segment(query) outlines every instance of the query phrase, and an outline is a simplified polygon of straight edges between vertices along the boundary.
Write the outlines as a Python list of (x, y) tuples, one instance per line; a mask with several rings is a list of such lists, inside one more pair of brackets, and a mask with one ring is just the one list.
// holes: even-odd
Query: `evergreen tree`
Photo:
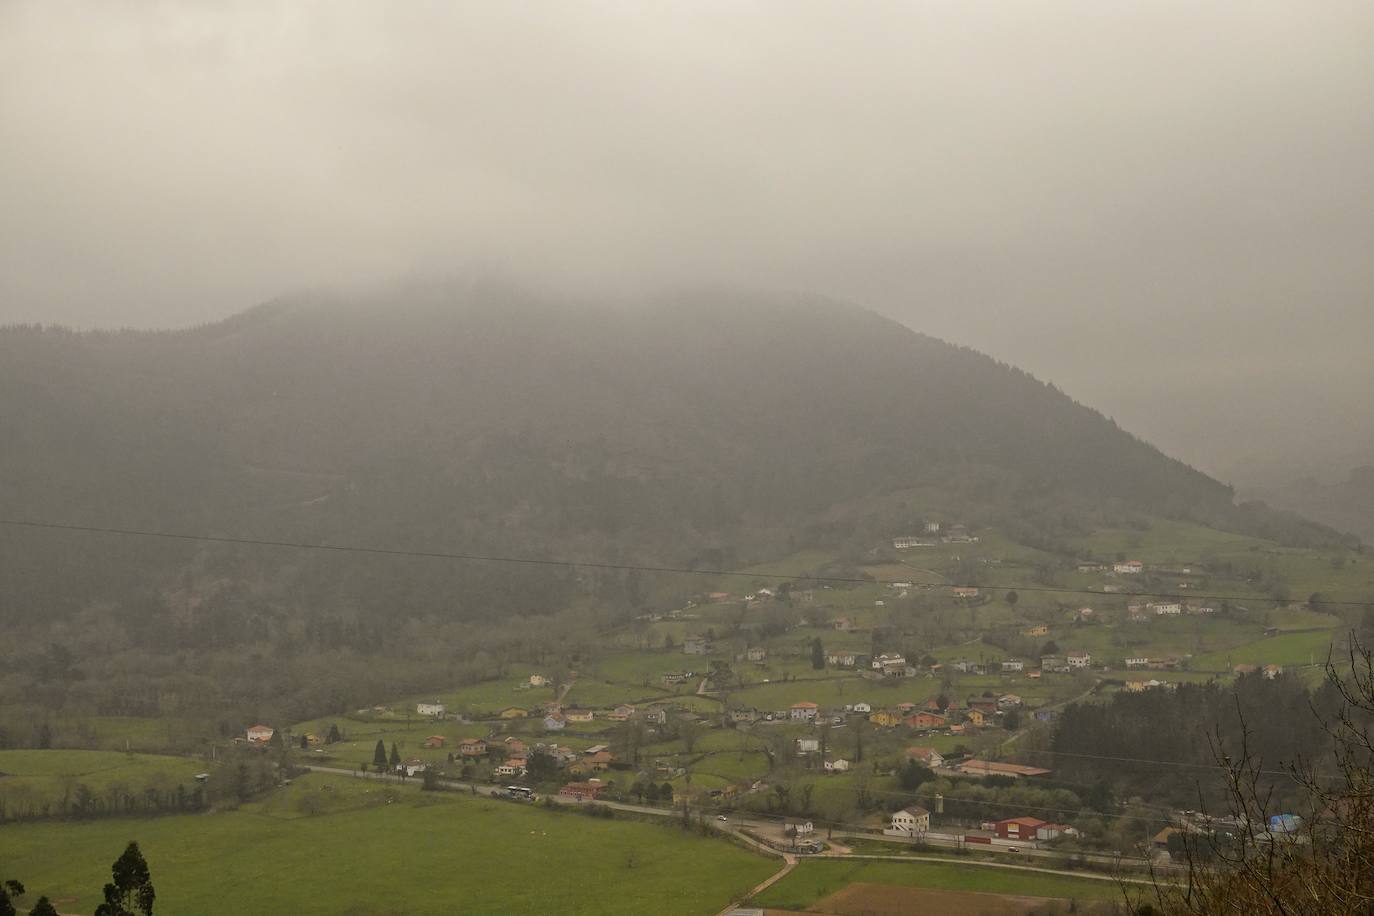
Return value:
[(112, 867), (112, 881), (104, 886), (104, 902), (94, 911), (96, 916), (152, 916), (155, 894), (148, 866), (136, 842), (131, 841)]
[(58, 912), (53, 906), (47, 896), (42, 896), (30, 911), (29, 916), (59, 916)]
[(389, 760), (390, 765), (393, 769), (400, 764), (401, 760), (398, 749), (397, 744), (393, 741), (391, 748)]
[(338, 742), (343, 738), (337, 724), (331, 724), (327, 733), (326, 742), (330, 744)]
[(24, 886), (16, 880), (0, 881), (0, 916), (17, 916), (17, 912), (13, 905), (11, 897), (23, 896), (25, 892)]
[(825, 661), (822, 643), (819, 637), (815, 637), (812, 642), (811, 649), (811, 660), (813, 669), (820, 670), (824, 668)]
[(374, 756), (373, 763), (376, 768), (383, 770), (387, 765), (388, 759), (384, 741), (379, 738), (374, 750)]

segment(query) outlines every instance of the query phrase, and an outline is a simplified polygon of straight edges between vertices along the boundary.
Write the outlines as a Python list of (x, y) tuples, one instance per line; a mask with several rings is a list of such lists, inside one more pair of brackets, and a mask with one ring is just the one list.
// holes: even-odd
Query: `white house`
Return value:
[(906, 754), (907, 759), (915, 761), (921, 765), (930, 768), (937, 768), (943, 766), (944, 758), (935, 748), (926, 746), (914, 746), (907, 749)]
[(797, 739), (797, 751), (798, 755), (802, 755), (818, 753), (820, 749), (820, 742), (818, 738), (810, 737), (802, 737)]
[(517, 760), (511, 759), (494, 769), (494, 774), (498, 776), (508, 777), (523, 776), (526, 772), (526, 768), (524, 764)]
[(1148, 657), (1141, 656), (1125, 657), (1124, 664), (1127, 669), (1148, 667), (1150, 661)]
[(872, 668), (881, 672), (884, 677), (901, 677), (908, 676), (908, 665), (904, 656), (883, 654), (875, 658), (871, 664)]
[(270, 741), (274, 733), (274, 729), (264, 725), (255, 725), (246, 729), (246, 737), (248, 741), (256, 743), (264, 743)]
[(814, 721), (818, 714), (818, 705), (810, 702), (803, 701), (792, 705), (790, 709), (790, 718), (794, 720), (803, 721)]
[(836, 773), (839, 772), (847, 772), (850, 768), (850, 762), (845, 759), (842, 758), (831, 761), (825, 761), (823, 765), (826, 772)]
[(1147, 605), (1147, 609), (1158, 616), (1175, 616), (1181, 614), (1182, 610), (1181, 605), (1176, 602), (1165, 602), (1161, 603), (1152, 603)]
[(826, 658), (827, 664), (834, 667), (840, 667), (851, 668), (855, 666), (857, 659), (856, 653), (841, 651), (829, 653)]
[(446, 706), (436, 701), (433, 703), (417, 703), (416, 708), (417, 715), (435, 717), (442, 717), (446, 712)]
[(765, 660), (767, 655), (767, 650), (763, 647), (750, 647), (746, 652), (746, 660), (753, 662), (759, 662)]
[(1086, 652), (1080, 652), (1071, 651), (1066, 654), (1067, 663), (1070, 668), (1084, 669), (1091, 666), (1092, 658), (1090, 654)]
[(682, 647), (685, 654), (704, 655), (709, 654), (709, 641), (703, 636), (688, 636), (684, 639)]
[(884, 829), (884, 835), (915, 838), (919, 837), (929, 831), (930, 823), (930, 812), (920, 806), (912, 805), (893, 813), (890, 826)]
[(549, 685), (549, 680), (541, 674), (533, 674), (529, 676), (528, 682), (530, 687), (544, 687)]
[(1006, 659), (1001, 662), (1001, 670), (1004, 672), (1021, 672), (1024, 668), (1024, 663), (1022, 659)]
[(1140, 574), (1143, 570), (1143, 565), (1140, 561), (1132, 560), (1113, 564), (1113, 571), (1118, 574)]
[(854, 713), (868, 714), (872, 712), (872, 705), (866, 702), (861, 702), (853, 704), (852, 709)]
[(406, 777), (412, 777), (425, 771), (427, 767), (424, 761), (418, 758), (409, 758), (398, 764), (396, 768), (398, 772), (402, 772)]
[(789, 820), (785, 822), (784, 835), (791, 837), (801, 837), (809, 835), (814, 832), (814, 826), (812, 822), (808, 820)]

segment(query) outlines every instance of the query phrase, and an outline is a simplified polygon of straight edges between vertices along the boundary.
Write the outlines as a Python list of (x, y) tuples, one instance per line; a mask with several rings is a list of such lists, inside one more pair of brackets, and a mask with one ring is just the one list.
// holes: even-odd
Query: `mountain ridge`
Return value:
[[(1002, 525), (1046, 542), (1105, 517), (1158, 513), (1238, 526), (1262, 516), (1238, 511), (1229, 488), (1120, 429), (1116, 423), (1015, 367), (922, 334), (860, 307), (791, 294), (683, 293), (640, 304), (568, 304), (506, 289), (426, 287), (400, 294), (282, 299), (212, 324), (179, 331), (77, 332), (28, 328), (0, 329), (0, 428), (7, 430), (6, 467), (0, 470), (0, 510), (7, 517), (282, 539), (676, 565), (726, 566), (768, 558), (814, 538), (870, 543), (933, 513)], [(481, 570), (439, 574), (421, 574), (400, 613), (532, 613), (575, 601), (576, 587), (564, 577), (529, 575), (530, 595), (515, 595)], [(93, 545), (73, 546), (55, 570), (11, 531), (0, 540), (31, 568), (61, 579), (80, 558), (94, 569), (88, 588), (56, 588), (67, 613), (131, 585), (162, 591), (189, 567), (220, 561), (216, 552), (134, 550), (156, 573), (113, 572)], [(267, 595), (286, 595), (308, 582), (336, 603), (393, 608), (384, 586), (330, 560), (236, 558)], [(455, 610), (440, 596), (455, 591), (474, 598)], [(44, 592), (40, 576), (17, 590), (29, 596)], [(1289, 521), (1306, 538), (1331, 533)]]

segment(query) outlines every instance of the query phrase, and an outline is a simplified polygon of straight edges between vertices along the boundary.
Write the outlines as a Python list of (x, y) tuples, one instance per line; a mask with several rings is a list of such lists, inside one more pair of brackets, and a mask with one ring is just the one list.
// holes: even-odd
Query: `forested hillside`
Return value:
[[(1318, 541), (1332, 533), (1255, 508), (1234, 510), (1229, 489), (1125, 433), (1106, 418), (1012, 367), (920, 334), (861, 309), (805, 298), (699, 294), (622, 307), (546, 302), (505, 289), (450, 289), (430, 286), (353, 299), (301, 298), (255, 308), (223, 323), (177, 332), (78, 333), (54, 328), (10, 327), (0, 334), (0, 518), (394, 548), (729, 568), (813, 544), (861, 545), (902, 532), (932, 510), (1044, 541), (1079, 533), (1096, 519), (1151, 512)], [(34, 647), (56, 640), (77, 654), (223, 652), (247, 645), (285, 655), (342, 651), (401, 655), (437, 626), (492, 625), (463, 633), (468, 644), (523, 616), (579, 608), (606, 617), (627, 614), (644, 600), (644, 584), (634, 575), (490, 564), (373, 558), (0, 527), (0, 622)]]

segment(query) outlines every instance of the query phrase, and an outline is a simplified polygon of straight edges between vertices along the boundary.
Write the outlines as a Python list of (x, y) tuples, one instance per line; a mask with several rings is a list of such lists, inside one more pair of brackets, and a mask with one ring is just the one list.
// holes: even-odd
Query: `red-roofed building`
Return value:
[(600, 793), (609, 787), (596, 778), (581, 782), (571, 782), (563, 786), (559, 794), (566, 797), (575, 798), (581, 801), (595, 801)]
[(1031, 817), (1018, 817), (995, 822), (995, 832), (999, 838), (1014, 840), (1034, 840), (1037, 835), (1037, 830), (1046, 825), (1045, 821)]
[(792, 720), (811, 721), (816, 719), (819, 707), (817, 703), (803, 701), (792, 705), (790, 711), (790, 716)]

